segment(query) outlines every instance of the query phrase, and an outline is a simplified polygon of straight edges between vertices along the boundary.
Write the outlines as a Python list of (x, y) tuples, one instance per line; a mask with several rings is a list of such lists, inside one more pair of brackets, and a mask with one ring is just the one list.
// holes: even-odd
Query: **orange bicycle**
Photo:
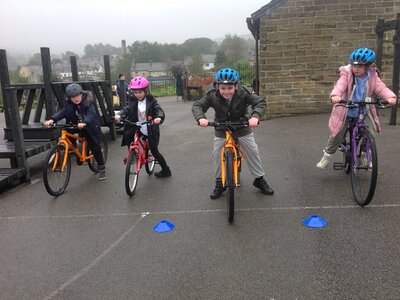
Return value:
[[(57, 144), (57, 145), (52, 148), (45, 159), (43, 167), (43, 178), (45, 187), (48, 193), (53, 196), (59, 196), (64, 192), (69, 182), (71, 171), (71, 162), (69, 154), (73, 152), (76, 156), (78, 165), (81, 165), (85, 162), (87, 162), (90, 170), (96, 173), (99, 171), (97, 163), (88, 146), (86, 138), (78, 135), (77, 133), (71, 133), (66, 130), (70, 130), (73, 132), (79, 132), (77, 125), (65, 124), (62, 125), (53, 125), (52, 127), (61, 128), (61, 134)], [(100, 144), (105, 163), (108, 155), (108, 146), (103, 135)]]
[(248, 122), (235, 122), (227, 121), (225, 122), (209, 122), (207, 126), (212, 126), (217, 129), (221, 129), (225, 131), (225, 144), (220, 153), (221, 157), (221, 173), (222, 185), (227, 188), (227, 204), (228, 220), (231, 224), (234, 219), (234, 191), (236, 187), (240, 186), (240, 174), (242, 162), (244, 158), (244, 154), (241, 150), (237, 140), (233, 137), (232, 132), (237, 129), (242, 128), (248, 127)]

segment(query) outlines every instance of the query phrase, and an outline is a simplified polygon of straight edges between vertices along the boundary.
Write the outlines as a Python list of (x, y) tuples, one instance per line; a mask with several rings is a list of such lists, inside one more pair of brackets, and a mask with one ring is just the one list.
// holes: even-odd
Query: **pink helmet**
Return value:
[(144, 90), (149, 87), (149, 81), (144, 77), (139, 76), (132, 78), (132, 80), (130, 82), (129, 88), (135, 90)]

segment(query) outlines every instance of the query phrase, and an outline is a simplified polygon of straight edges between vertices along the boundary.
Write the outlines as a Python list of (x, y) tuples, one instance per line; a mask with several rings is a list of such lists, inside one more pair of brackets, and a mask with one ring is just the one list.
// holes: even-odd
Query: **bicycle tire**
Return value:
[[(356, 151), (357, 155), (358, 165), (357, 166), (352, 156), (351, 169), (351, 182), (354, 199), (357, 204), (361, 206), (365, 206), (370, 203), (374, 195), (377, 181), (378, 167), (378, 161), (377, 150), (374, 137), (372, 135), (369, 130), (365, 130), (360, 134), (357, 143), (357, 147)], [(366, 159), (366, 164), (363, 166), (361, 157), (363, 152), (365, 153), (368, 148), (370, 153), (369, 159)], [(368, 158), (367, 153), (366, 156)]]
[[(68, 185), (71, 173), (71, 162), (70, 158), (68, 154), (65, 150), (66, 149), (64, 145), (60, 144), (53, 147), (47, 155), (43, 167), (43, 179), (46, 190), (50, 195), (54, 196), (58, 196), (62, 194), (65, 190)], [(67, 155), (67, 160), (64, 171), (61, 170), (63, 160), (65, 155)]]
[(128, 157), (126, 165), (125, 178), (125, 186), (126, 192), (129, 196), (133, 195), (135, 191), (137, 186), (139, 173), (137, 171), (138, 158), (136, 150), (131, 152), (130, 153)]
[(155, 160), (153, 155), (152, 154), (150, 149), (149, 148), (146, 152), (145, 156), (146, 160), (147, 160), (152, 157), (152, 160), (149, 162), (145, 164), (145, 168), (147, 173), (150, 175), (154, 172), (155, 166)]
[[(104, 163), (106, 163), (108, 155), (108, 145), (106, 139), (104, 135), (102, 135), (100, 141), (100, 146), (102, 151)], [(98, 164), (94, 157), (90, 158), (92, 159), (88, 159), (88, 166), (92, 172), (96, 173), (99, 172)], [(91, 155), (92, 153), (88, 146), (87, 149), (88, 152), (87, 155)]]
[(226, 174), (227, 200), (227, 207), (228, 219), (229, 223), (232, 223), (234, 219), (234, 190), (235, 186), (234, 179), (234, 170), (233, 168), (234, 160), (232, 151), (226, 150), (225, 153)]

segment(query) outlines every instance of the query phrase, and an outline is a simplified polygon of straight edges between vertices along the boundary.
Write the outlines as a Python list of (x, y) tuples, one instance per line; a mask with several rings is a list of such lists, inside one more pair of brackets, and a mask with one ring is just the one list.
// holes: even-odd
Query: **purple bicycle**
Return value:
[(344, 170), (346, 174), (350, 174), (353, 196), (356, 203), (361, 206), (365, 206), (370, 203), (374, 195), (377, 182), (378, 166), (378, 157), (375, 139), (365, 121), (368, 110), (368, 105), (374, 105), (378, 108), (386, 108), (387, 102), (382, 101), (368, 102), (356, 102), (349, 100), (343, 100), (339, 103), (348, 108), (358, 108), (358, 114), (357, 118), (351, 120), (348, 125), (347, 131), (339, 148), (343, 155), (343, 162), (335, 162), (332, 167), (336, 170)]

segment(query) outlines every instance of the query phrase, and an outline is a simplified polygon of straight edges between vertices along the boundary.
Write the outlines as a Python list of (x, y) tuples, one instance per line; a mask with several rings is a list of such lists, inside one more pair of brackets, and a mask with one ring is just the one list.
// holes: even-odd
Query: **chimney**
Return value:
[(122, 55), (123, 56), (125, 56), (127, 53), (126, 46), (126, 42), (125, 40), (121, 40)]

